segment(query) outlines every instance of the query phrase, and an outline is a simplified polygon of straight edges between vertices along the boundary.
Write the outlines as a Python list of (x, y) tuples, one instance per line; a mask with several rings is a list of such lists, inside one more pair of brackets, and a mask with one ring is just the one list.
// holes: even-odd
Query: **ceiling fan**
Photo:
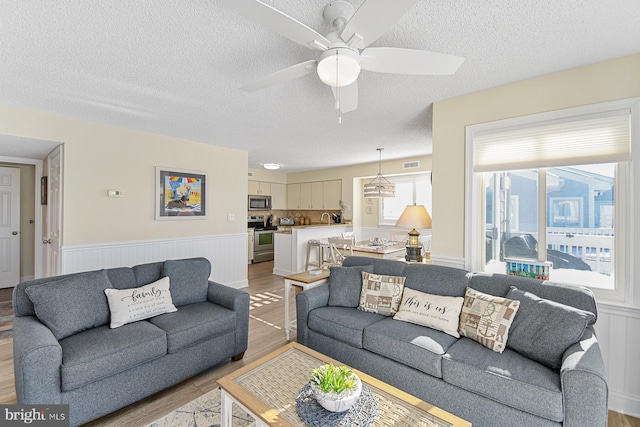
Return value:
[(324, 36), (282, 12), (257, 0), (219, 0), (224, 4), (250, 19), (264, 25), (281, 35), (303, 46), (323, 52), (316, 58), (289, 67), (244, 85), (240, 88), (247, 91), (255, 91), (304, 76), (316, 71), (321, 81), (332, 88), (336, 102), (336, 108), (344, 113), (355, 110), (358, 104), (358, 92), (357, 79), (361, 69), (377, 72), (419, 75), (445, 75), (455, 73), (465, 59), (461, 57), (419, 50), (385, 47), (367, 47), (376, 40), (419, 0), (365, 0), (356, 11), (352, 4), (343, 0), (331, 1), (324, 7), (323, 16), (336, 30)]

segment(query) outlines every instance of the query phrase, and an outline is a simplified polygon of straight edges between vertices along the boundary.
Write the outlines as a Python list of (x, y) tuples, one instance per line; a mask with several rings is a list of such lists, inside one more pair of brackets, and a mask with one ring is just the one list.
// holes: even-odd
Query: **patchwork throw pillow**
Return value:
[(358, 309), (362, 311), (375, 313), (387, 316), (393, 316), (398, 310), (402, 297), (404, 286), (405, 276), (396, 276), (380, 275), (366, 272), (362, 272), (362, 284)]
[(328, 306), (334, 306), (349, 307), (354, 308), (359, 305), (362, 282), (362, 271), (373, 273), (373, 265), (365, 266), (341, 267), (331, 267), (329, 279), (329, 295)]
[(502, 353), (505, 349), (511, 325), (521, 302), (483, 293), (468, 287), (465, 293), (458, 330), (459, 334), (476, 341), (495, 352)]
[(128, 323), (153, 317), (164, 313), (175, 312), (177, 309), (172, 302), (170, 290), (170, 280), (167, 276), (155, 282), (138, 288), (124, 289), (105, 289), (104, 291), (107, 297), (111, 316), (110, 328), (116, 328)]
[(393, 318), (394, 319), (429, 327), (459, 338), (458, 328), (459, 318), (464, 298), (462, 297), (451, 297), (434, 295), (417, 291), (410, 288), (405, 288), (403, 294), (402, 300), (397, 313)]
[(50, 329), (57, 341), (88, 329), (107, 324), (109, 320), (109, 308), (103, 291), (112, 286), (105, 271), (97, 271), (77, 274), (66, 278), (27, 287), (25, 291), (34, 305), (36, 316)]
[(517, 352), (556, 370), (560, 368), (565, 350), (574, 343), (578, 342), (583, 335), (587, 326), (596, 316), (592, 313), (552, 301), (540, 298), (534, 294), (520, 290), (512, 286), (506, 297), (512, 299), (520, 301), (520, 307), (511, 327), (509, 339), (507, 346)]

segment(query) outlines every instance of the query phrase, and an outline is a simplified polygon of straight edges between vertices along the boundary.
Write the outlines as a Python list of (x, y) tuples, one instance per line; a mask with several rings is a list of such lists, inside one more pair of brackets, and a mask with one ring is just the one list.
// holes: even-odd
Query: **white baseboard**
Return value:
[(609, 409), (616, 412), (638, 418), (640, 418), (640, 397), (638, 396), (627, 395), (622, 393), (615, 392), (609, 391)]

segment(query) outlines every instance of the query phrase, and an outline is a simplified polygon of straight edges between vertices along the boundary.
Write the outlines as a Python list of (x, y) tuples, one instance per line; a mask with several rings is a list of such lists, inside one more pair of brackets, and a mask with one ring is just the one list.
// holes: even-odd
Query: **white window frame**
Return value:
[[(412, 203), (416, 204), (416, 181), (418, 177), (425, 175), (428, 181), (430, 179), (431, 171), (426, 171), (422, 172), (409, 174), (397, 175), (388, 177), (389, 181), (395, 184), (404, 183), (413, 183), (413, 201)], [(384, 216), (384, 212), (383, 205), (385, 198), (380, 198), (378, 202), (379, 203), (378, 216), (378, 226), (395, 226), (395, 222), (390, 222), (385, 220)], [(425, 206), (430, 215), (432, 215), (432, 210), (431, 206)]]
[[(615, 275), (616, 285), (614, 290), (592, 289), (598, 299), (616, 302), (632, 303), (634, 297), (633, 292), (634, 277), (640, 277), (640, 267), (634, 267), (634, 248), (638, 247), (638, 238), (640, 234), (640, 221), (633, 212), (640, 212), (640, 200), (634, 200), (633, 187), (640, 189), (640, 98), (630, 98), (622, 100), (607, 102), (507, 119), (467, 126), (465, 130), (466, 151), (465, 162), (465, 246), (465, 267), (471, 271), (483, 271), (484, 239), (483, 227), (485, 216), (482, 173), (474, 173), (474, 134), (479, 132), (496, 131), (510, 127), (532, 125), (545, 121), (562, 119), (624, 109), (630, 110), (631, 120), (631, 128), (630, 133), (632, 162), (618, 162), (616, 170), (616, 184), (614, 197), (616, 201), (615, 220), (615, 250), (617, 262), (615, 266)], [(546, 197), (539, 194), (538, 221), (546, 225), (547, 214)], [(539, 192), (546, 192), (546, 180), (540, 180), (539, 185)], [(546, 257), (546, 253), (539, 254)]]

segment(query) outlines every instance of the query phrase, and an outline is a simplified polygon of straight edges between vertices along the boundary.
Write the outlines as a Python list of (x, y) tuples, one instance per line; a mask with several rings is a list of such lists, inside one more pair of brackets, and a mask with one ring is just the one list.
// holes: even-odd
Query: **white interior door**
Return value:
[(0, 288), (12, 287), (19, 283), (20, 279), (20, 169), (11, 167), (0, 167)]
[(61, 201), (62, 195), (62, 146), (59, 146), (49, 154), (47, 172), (48, 176), (47, 225), (47, 235), (42, 239), (46, 249), (46, 261), (47, 276), (55, 276), (61, 273), (61, 268), (60, 251), (61, 247), (62, 209)]

